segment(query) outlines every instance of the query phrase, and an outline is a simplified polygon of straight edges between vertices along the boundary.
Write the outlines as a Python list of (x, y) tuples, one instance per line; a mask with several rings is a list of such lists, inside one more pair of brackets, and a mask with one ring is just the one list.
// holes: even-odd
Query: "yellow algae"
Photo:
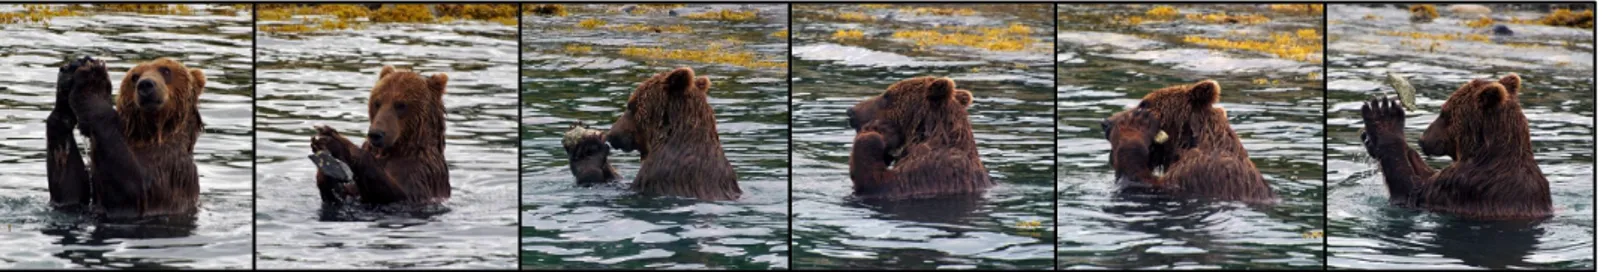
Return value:
[(621, 50), (620, 54), (627, 56), (656, 60), (679, 60), (706, 63), (726, 64), (751, 68), (782, 68), (787, 66), (787, 62), (762, 61), (756, 53), (739, 51), (726, 48), (715, 42), (704, 49), (667, 49), (659, 47), (627, 47)]
[(76, 6), (60, 5), (26, 4), (28, 5), (22, 5), (24, 11), (16, 12), (0, 12), (0, 24), (48, 23), (49, 18), (73, 16), (81, 16), (81, 8)]
[(684, 4), (641, 4), (635, 6), (630, 12), (631, 14), (638, 15), (649, 14), (647, 13), (665, 12), (672, 9), (681, 8), (687, 6)]
[(564, 46), (564, 52), (575, 55), (580, 54), (585, 54), (590, 53), (593, 49), (590, 45), (574, 44), (569, 44)]
[(523, 14), (528, 15), (538, 15), (551, 16), (564, 17), (569, 15), (565, 5), (559, 4), (522, 4)]
[(426, 23), (434, 21), (434, 16), (427, 6), (420, 4), (394, 4), (384, 6), (371, 14), (370, 21), (382, 23)]
[(737, 11), (725, 9), (724, 10), (712, 11), (707, 12), (690, 14), (683, 17), (694, 20), (710, 20), (730, 22), (740, 22), (753, 21), (759, 18), (756, 11), (752, 10), (746, 11)]
[(913, 43), (917, 48), (924, 49), (935, 46), (961, 46), (996, 51), (1022, 51), (1030, 48), (1036, 41), (1028, 35), (1031, 29), (1021, 24), (1014, 23), (1006, 27), (946, 28), (952, 32), (945, 32), (934, 30), (909, 30), (897, 31), (892, 34), (892, 38), (907, 40)]
[(1147, 10), (1144, 14), (1148, 17), (1157, 18), (1171, 18), (1176, 17), (1178, 13), (1177, 9), (1172, 6), (1164, 5), (1160, 5)]
[(841, 29), (843, 30), (838, 30), (833, 33), (832, 38), (834, 40), (840, 41), (853, 40), (859, 40), (863, 39), (865, 35), (864, 32), (858, 29)]
[(577, 25), (582, 28), (589, 29), (594, 29), (605, 25), (606, 23), (605, 21), (597, 18), (589, 18), (580, 21)]
[(890, 7), (890, 5), (886, 4), (860, 4), (857, 6), (867, 9), (885, 9)]
[(1303, 39), (1317, 39), (1322, 38), (1317, 29), (1304, 28), (1306, 29), (1300, 29), (1296, 31), (1297, 37)]
[(1417, 4), (1409, 6), (1409, 11), (1411, 15), (1411, 20), (1417, 22), (1427, 22), (1439, 17), (1439, 14), (1435, 6), (1428, 4)]
[(1572, 27), (1589, 29), (1594, 27), (1594, 12), (1591, 10), (1585, 10), (1578, 12), (1574, 12), (1568, 9), (1556, 9), (1550, 14), (1536, 21), (1538, 23), (1543, 25)]
[(1268, 8), (1272, 11), (1283, 13), (1312, 14), (1322, 14), (1324, 10), (1324, 4), (1270, 4)]
[(1405, 37), (1417, 40), (1453, 40), (1476, 41), (1486, 42), (1490, 41), (1489, 36), (1481, 34), (1465, 33), (1448, 33), (1436, 34), (1420, 32), (1388, 31), (1380, 31), (1376, 34), (1390, 36)]
[(860, 22), (872, 22), (876, 20), (875, 18), (871, 16), (861, 12), (842, 12), (835, 15), (835, 19), (836, 18), (843, 21)]
[(1364, 20), (1367, 20), (1372, 21), (1381, 19), (1377, 16), (1372, 14), (1368, 14), (1361, 18)]
[(128, 12), (146, 14), (179, 15), (184, 15), (193, 14), (192, 9), (187, 5), (159, 4), (100, 4), (95, 6), (101, 10), (116, 12)]
[(1488, 27), (1494, 24), (1493, 20), (1487, 17), (1482, 17), (1477, 20), (1465, 23), (1466, 26), (1473, 28), (1481, 28)]
[(1183, 38), (1184, 42), (1202, 45), (1211, 48), (1241, 50), (1267, 53), (1280, 58), (1304, 62), (1319, 63), (1321, 59), (1313, 57), (1323, 52), (1323, 44), (1321, 39), (1305, 39), (1299, 30), (1297, 34), (1283, 33), (1273, 33), (1268, 40), (1232, 40), (1224, 38), (1213, 38), (1197, 36), (1187, 36)]
[(1211, 14), (1189, 14), (1185, 17), (1189, 20), (1199, 22), (1215, 24), (1227, 23), (1232, 24), (1258, 24), (1268, 22), (1270, 19), (1264, 16), (1255, 14), (1239, 15), (1231, 15), (1224, 13), (1215, 13)]
[[(626, 25), (612, 25), (606, 26), (606, 29), (623, 32), (643, 32), (666, 33), (689, 33), (693, 31), (691, 27), (683, 25), (656, 25), (634, 24), (628, 24)], [(603, 22), (598, 22), (601, 24), (606, 24)]]
[(788, 38), (789, 36), (788, 29), (783, 29), (779, 31), (771, 34), (769, 35), (776, 38)]
[(913, 15), (930, 15), (953, 16), (968, 16), (976, 14), (974, 10), (966, 8), (953, 8), (931, 7), (918, 7), (916, 8), (903, 8), (899, 11), (915, 14)]
[(501, 23), (507, 25), (516, 25), (517, 6), (508, 4), (439, 4), (434, 6), (436, 11), (442, 17), (458, 18), (487, 21)]

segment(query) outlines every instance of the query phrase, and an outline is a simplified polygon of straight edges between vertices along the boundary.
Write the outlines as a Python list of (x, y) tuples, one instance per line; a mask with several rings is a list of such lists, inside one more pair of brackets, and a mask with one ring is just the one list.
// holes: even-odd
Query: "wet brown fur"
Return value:
[[(1104, 123), (1112, 148), (1111, 163), (1122, 185), (1136, 185), (1168, 192), (1226, 200), (1235, 200), (1256, 203), (1275, 201), (1275, 194), (1249, 157), (1238, 136), (1230, 126), (1225, 110), (1213, 106), (1218, 102), (1222, 88), (1213, 80), (1205, 80), (1194, 84), (1166, 87), (1147, 94), (1136, 108), (1115, 114)], [(1166, 132), (1170, 138), (1165, 143), (1159, 144), (1152, 141), (1157, 129)], [(1162, 176), (1152, 175), (1152, 169), (1165, 169)]]
[(1370, 156), (1379, 161), (1391, 198), (1391, 204), (1479, 219), (1537, 219), (1551, 216), (1553, 207), (1548, 183), (1534, 158), (1528, 123), (1516, 96), (1522, 87), (1522, 79), (1515, 74), (1510, 74), (1496, 81), (1481, 79), (1472, 80), (1454, 91), (1443, 105), (1439, 116), (1426, 130), (1418, 143), (1425, 155), (1452, 157), (1454, 162), (1438, 171), (1427, 165), (1418, 152), (1408, 148), (1403, 132), (1405, 115), (1393, 99), (1371, 99), (1362, 109), (1365, 126), (1363, 139)]
[(696, 77), (693, 69), (683, 67), (660, 73), (641, 83), (629, 97), (625, 110), (605, 136), (612, 147), (625, 151), (639, 150), (642, 164), (630, 189), (644, 193), (696, 198), (706, 200), (737, 200), (743, 193), (737, 183), (737, 176), (732, 166), (726, 158), (717, 132), (714, 112), (708, 101), (708, 92), (711, 82), (707, 77)]
[(982, 192), (995, 184), (990, 178), (979, 156), (967, 110), (973, 101), (972, 92), (956, 88), (956, 83), (948, 78), (918, 77), (903, 80), (893, 84), (883, 93), (858, 103), (848, 111), (851, 127), (857, 130), (849, 162), (854, 194), (859, 197), (893, 199), (930, 197), (939, 195)]

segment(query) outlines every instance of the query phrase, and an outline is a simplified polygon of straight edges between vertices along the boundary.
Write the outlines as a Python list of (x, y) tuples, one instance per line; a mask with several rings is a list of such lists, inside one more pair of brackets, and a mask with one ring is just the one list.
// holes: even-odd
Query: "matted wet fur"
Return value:
[[(1135, 108), (1114, 114), (1103, 123), (1103, 129), (1112, 147), (1110, 162), (1121, 186), (1223, 200), (1234, 200), (1252, 203), (1266, 203), (1275, 201), (1275, 194), (1252, 162), (1234, 130), (1230, 126), (1224, 110), (1214, 107), (1221, 92), (1220, 86), (1212, 80), (1205, 80), (1194, 84), (1166, 87), (1147, 94)], [(1155, 140), (1160, 131), (1167, 136), (1165, 142), (1160, 143)]]
[(682, 67), (658, 74), (640, 84), (629, 97), (625, 110), (606, 133), (606, 138), (611, 147), (626, 152), (638, 150), (642, 159), (640, 169), (630, 187), (634, 191), (651, 194), (690, 197), (705, 200), (737, 200), (743, 193), (737, 183), (737, 177), (732, 165), (726, 158), (717, 132), (715, 116), (707, 95), (711, 82), (707, 77), (696, 77), (693, 69)]
[(384, 66), (380, 72), (378, 81), (371, 92), (368, 104), (371, 119), (366, 142), (358, 147), (328, 126), (316, 126), (311, 142), (312, 152), (327, 151), (335, 158), (346, 163), (355, 176), (354, 181), (341, 182), (318, 171), (317, 178), (318, 189), (325, 203), (356, 202), (367, 204), (435, 204), (447, 201), (451, 193), (449, 172), (444, 155), (445, 141), (445, 108), (442, 100), (448, 78), (444, 73), (437, 73), (427, 77), (415, 72)]
[[(104, 62), (85, 56), (62, 67), (58, 74), (56, 106), (47, 120), (48, 163), (47, 169), (53, 207), (76, 210), (82, 208), (114, 218), (125, 218), (172, 215), (190, 215), (198, 210), (198, 173), (192, 155), (194, 145), (204, 126), (197, 108), (198, 98), (203, 91), (206, 80), (201, 70), (190, 69), (171, 59), (161, 58), (134, 66), (124, 77), (113, 108), (111, 85)], [(71, 131), (75, 127), (90, 140), (90, 169), (86, 167)]]
[(1510, 74), (1498, 80), (1476, 79), (1461, 86), (1443, 103), (1440, 116), (1427, 128), (1418, 143), (1425, 155), (1452, 157), (1454, 162), (1438, 171), (1430, 167), (1417, 152), (1408, 147), (1403, 131), (1405, 115), (1397, 102), (1388, 98), (1374, 98), (1365, 103), (1362, 109), (1364, 124), (1363, 141), (1369, 155), (1378, 160), (1391, 198), (1390, 202), (1395, 205), (1451, 214), (1477, 219), (1530, 219), (1550, 217), (1553, 210), (1549, 185), (1533, 156), (1528, 122), (1517, 99), (1523, 81), (1517, 74)]
[(849, 124), (858, 133), (853, 142), (849, 165), (854, 192), (857, 197), (894, 199), (927, 197), (950, 194), (982, 192), (994, 184), (980, 159), (967, 111), (973, 100), (972, 93), (967, 90), (957, 89), (955, 82), (948, 78), (918, 77), (903, 80), (889, 86), (885, 92), (858, 103), (848, 110)]

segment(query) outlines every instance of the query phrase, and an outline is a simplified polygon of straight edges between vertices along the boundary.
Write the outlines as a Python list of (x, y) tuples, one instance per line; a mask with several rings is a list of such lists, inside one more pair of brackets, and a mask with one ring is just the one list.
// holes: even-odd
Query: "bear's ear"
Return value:
[(197, 98), (204, 90), (204, 87), (208, 81), (202, 71), (198, 69), (189, 69), (190, 77), (190, 81), (192, 86), (191, 91)]
[(686, 67), (681, 67), (669, 72), (668, 75), (663, 82), (667, 84), (667, 90), (670, 92), (679, 92), (688, 89), (695, 79), (695, 77), (693, 69)]
[(388, 75), (392, 73), (396, 70), (393, 66), (389, 65), (385, 65), (381, 70), (380, 75), (380, 79), (384, 78)]
[(972, 93), (969, 90), (957, 89), (954, 97), (962, 106), (967, 107), (971, 105), (973, 101)]
[(1215, 104), (1218, 100), (1221, 92), (1221, 88), (1217, 82), (1209, 79), (1193, 84), (1188, 92), (1191, 102), (1196, 105), (1210, 105)]
[(1491, 86), (1482, 88), (1479, 95), (1482, 105), (1483, 106), (1489, 108), (1499, 105), (1506, 100), (1511, 93), (1505, 87), (1492, 85)]
[(1522, 79), (1515, 73), (1510, 73), (1502, 78), (1497, 82), (1504, 86), (1509, 95), (1515, 95), (1521, 90), (1522, 84)]
[(430, 90), (434, 91), (436, 95), (441, 95), (445, 93), (445, 89), (448, 80), (448, 76), (444, 73), (436, 73), (429, 77), (426, 81), (430, 89)]
[(932, 82), (928, 84), (927, 95), (930, 100), (937, 101), (942, 101), (947, 99), (951, 99), (956, 91), (956, 84), (952, 79), (941, 77), (943, 78), (937, 78)]
[(695, 82), (695, 90), (699, 92), (705, 92), (709, 90), (711, 84), (709, 78), (705, 76), (701, 76), (696, 78)]

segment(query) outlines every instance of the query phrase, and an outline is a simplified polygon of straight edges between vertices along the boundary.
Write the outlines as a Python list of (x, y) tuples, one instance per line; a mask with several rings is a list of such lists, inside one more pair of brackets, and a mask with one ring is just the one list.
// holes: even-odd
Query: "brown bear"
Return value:
[(1454, 162), (1438, 171), (1430, 167), (1418, 153), (1408, 147), (1403, 133), (1405, 114), (1396, 101), (1388, 98), (1370, 99), (1361, 109), (1364, 127), (1361, 137), (1369, 155), (1378, 161), (1394, 205), (1457, 215), (1469, 218), (1494, 220), (1509, 219), (1536, 219), (1551, 216), (1553, 208), (1548, 183), (1534, 157), (1527, 120), (1516, 97), (1523, 84), (1519, 75), (1510, 74), (1498, 80), (1476, 79), (1463, 85), (1452, 93), (1442, 106), (1440, 115), (1425, 131), (1418, 143), (1425, 156), (1449, 156)]
[(1135, 108), (1114, 114), (1102, 123), (1103, 130), (1112, 147), (1109, 159), (1121, 189), (1137, 189), (1251, 203), (1263, 203), (1275, 201), (1276, 196), (1253, 163), (1230, 124), (1224, 110), (1215, 106), (1222, 90), (1217, 81), (1205, 80), (1194, 84), (1166, 87), (1147, 94)]
[[(103, 61), (85, 57), (63, 66), (58, 74), (56, 107), (47, 119), (48, 164), (47, 171), (52, 201), (55, 206), (70, 209), (84, 208), (114, 218), (193, 214), (198, 208), (198, 173), (192, 154), (194, 146), (204, 127), (197, 106), (206, 81), (201, 70), (188, 68), (172, 59), (161, 58), (134, 66), (124, 77), (114, 103), (107, 69)], [(86, 168), (71, 132), (75, 126), (90, 140), (90, 169)]]
[(444, 73), (438, 73), (425, 77), (415, 72), (384, 66), (380, 72), (378, 81), (372, 89), (368, 103), (370, 122), (366, 142), (359, 147), (328, 126), (316, 126), (311, 142), (313, 152), (325, 151), (334, 158), (347, 164), (353, 176), (347, 181), (319, 170), (317, 176), (318, 189), (325, 203), (405, 204), (437, 204), (448, 200), (451, 193), (449, 172), (444, 155), (445, 141), (445, 108), (442, 100), (448, 78)]
[(857, 132), (849, 158), (849, 169), (855, 196), (867, 199), (906, 199), (981, 192), (994, 185), (980, 159), (967, 110), (973, 101), (972, 92), (958, 88), (952, 79), (940, 77), (917, 77), (900, 81), (889, 86), (885, 92), (858, 103), (847, 111), (849, 126)]
[(693, 69), (683, 67), (658, 74), (640, 84), (628, 99), (623, 113), (614, 123), (604, 136), (613, 148), (627, 152), (637, 150), (641, 153), (641, 165), (634, 182), (630, 186), (632, 190), (643, 193), (696, 198), (706, 200), (736, 200), (743, 194), (737, 183), (735, 171), (726, 158), (717, 132), (715, 115), (708, 101), (709, 79), (705, 77), (696, 77)]

